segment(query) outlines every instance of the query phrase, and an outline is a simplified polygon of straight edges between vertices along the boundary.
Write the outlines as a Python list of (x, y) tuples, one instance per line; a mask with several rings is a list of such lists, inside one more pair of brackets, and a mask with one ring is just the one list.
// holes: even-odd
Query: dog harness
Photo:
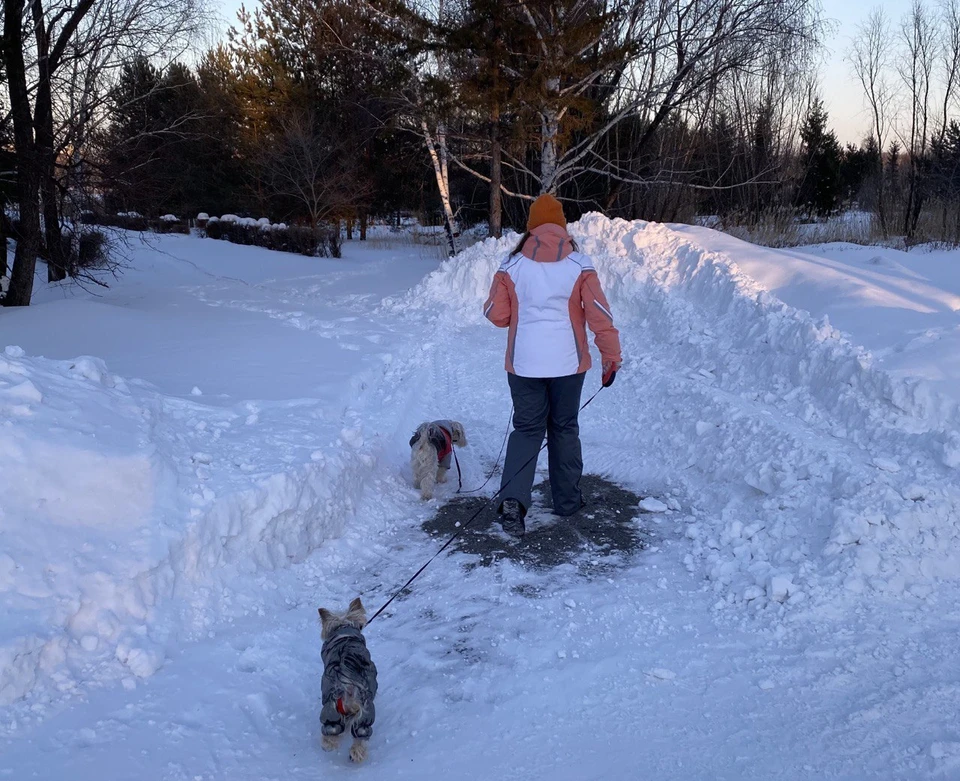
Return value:
[[(452, 436), (450, 432), (444, 427), (437, 424), (431, 424), (428, 433), (428, 439), (430, 443), (437, 451), (438, 465), (448, 458), (453, 451)], [(415, 433), (409, 443), (411, 447), (419, 441), (420, 437), (420, 433)]]
[(444, 427), (438, 427), (440, 435), (437, 438), (431, 437), (431, 442), (437, 450), (438, 462), (441, 462), (451, 454), (453, 449), (452, 442), (452, 436)]

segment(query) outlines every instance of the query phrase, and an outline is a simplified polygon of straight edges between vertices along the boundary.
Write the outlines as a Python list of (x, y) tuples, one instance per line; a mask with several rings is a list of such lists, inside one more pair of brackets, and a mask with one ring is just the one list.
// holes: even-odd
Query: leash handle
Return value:
[[(371, 617), (366, 623), (367, 627), (409, 586), (413, 583), (432, 562), (469, 528), (487, 507), (498, 499), (503, 492), (521, 472), (543, 452), (548, 443), (544, 441), (539, 450), (529, 459), (502, 485), (500, 489), (485, 502), (474, 514), (470, 519), (466, 522), (398, 589), (388, 599)], [(604, 388), (603, 384), (579, 409), (578, 414), (583, 411), (599, 394)]]

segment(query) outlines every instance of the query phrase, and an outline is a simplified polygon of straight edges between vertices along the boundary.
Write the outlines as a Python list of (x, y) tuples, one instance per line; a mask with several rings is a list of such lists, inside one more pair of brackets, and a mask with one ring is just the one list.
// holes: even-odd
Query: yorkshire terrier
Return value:
[(359, 597), (350, 602), (347, 612), (340, 614), (319, 607), (323, 643), (321, 655), (324, 666), (321, 686), (322, 692), (321, 728), (323, 749), (328, 752), (337, 749), (343, 733), (348, 725), (354, 740), (350, 750), (350, 760), (359, 763), (365, 759), (375, 717), (374, 698), (377, 692), (377, 669), (370, 656), (362, 631), (367, 622), (365, 609)]
[(420, 424), (410, 441), (411, 453), (411, 464), (415, 488), (419, 489), (423, 500), (432, 499), (435, 484), (444, 482), (451, 463), (453, 447), (467, 447), (467, 441), (462, 424), (456, 421), (440, 420)]

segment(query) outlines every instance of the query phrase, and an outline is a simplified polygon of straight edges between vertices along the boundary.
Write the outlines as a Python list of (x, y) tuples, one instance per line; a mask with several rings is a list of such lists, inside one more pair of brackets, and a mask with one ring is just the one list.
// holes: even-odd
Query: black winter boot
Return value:
[(502, 504), (500, 510), (500, 521), (505, 532), (515, 537), (521, 537), (525, 534), (524, 514), (525, 516), (524, 508), (517, 499), (507, 499)]

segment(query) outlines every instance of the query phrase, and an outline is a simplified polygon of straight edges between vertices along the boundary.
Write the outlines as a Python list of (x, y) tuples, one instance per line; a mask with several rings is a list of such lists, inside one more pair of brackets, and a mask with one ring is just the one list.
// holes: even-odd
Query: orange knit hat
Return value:
[(554, 224), (565, 228), (567, 224), (563, 211), (562, 205), (553, 195), (545, 194), (538, 197), (531, 206), (527, 223), (527, 232), (545, 224)]

